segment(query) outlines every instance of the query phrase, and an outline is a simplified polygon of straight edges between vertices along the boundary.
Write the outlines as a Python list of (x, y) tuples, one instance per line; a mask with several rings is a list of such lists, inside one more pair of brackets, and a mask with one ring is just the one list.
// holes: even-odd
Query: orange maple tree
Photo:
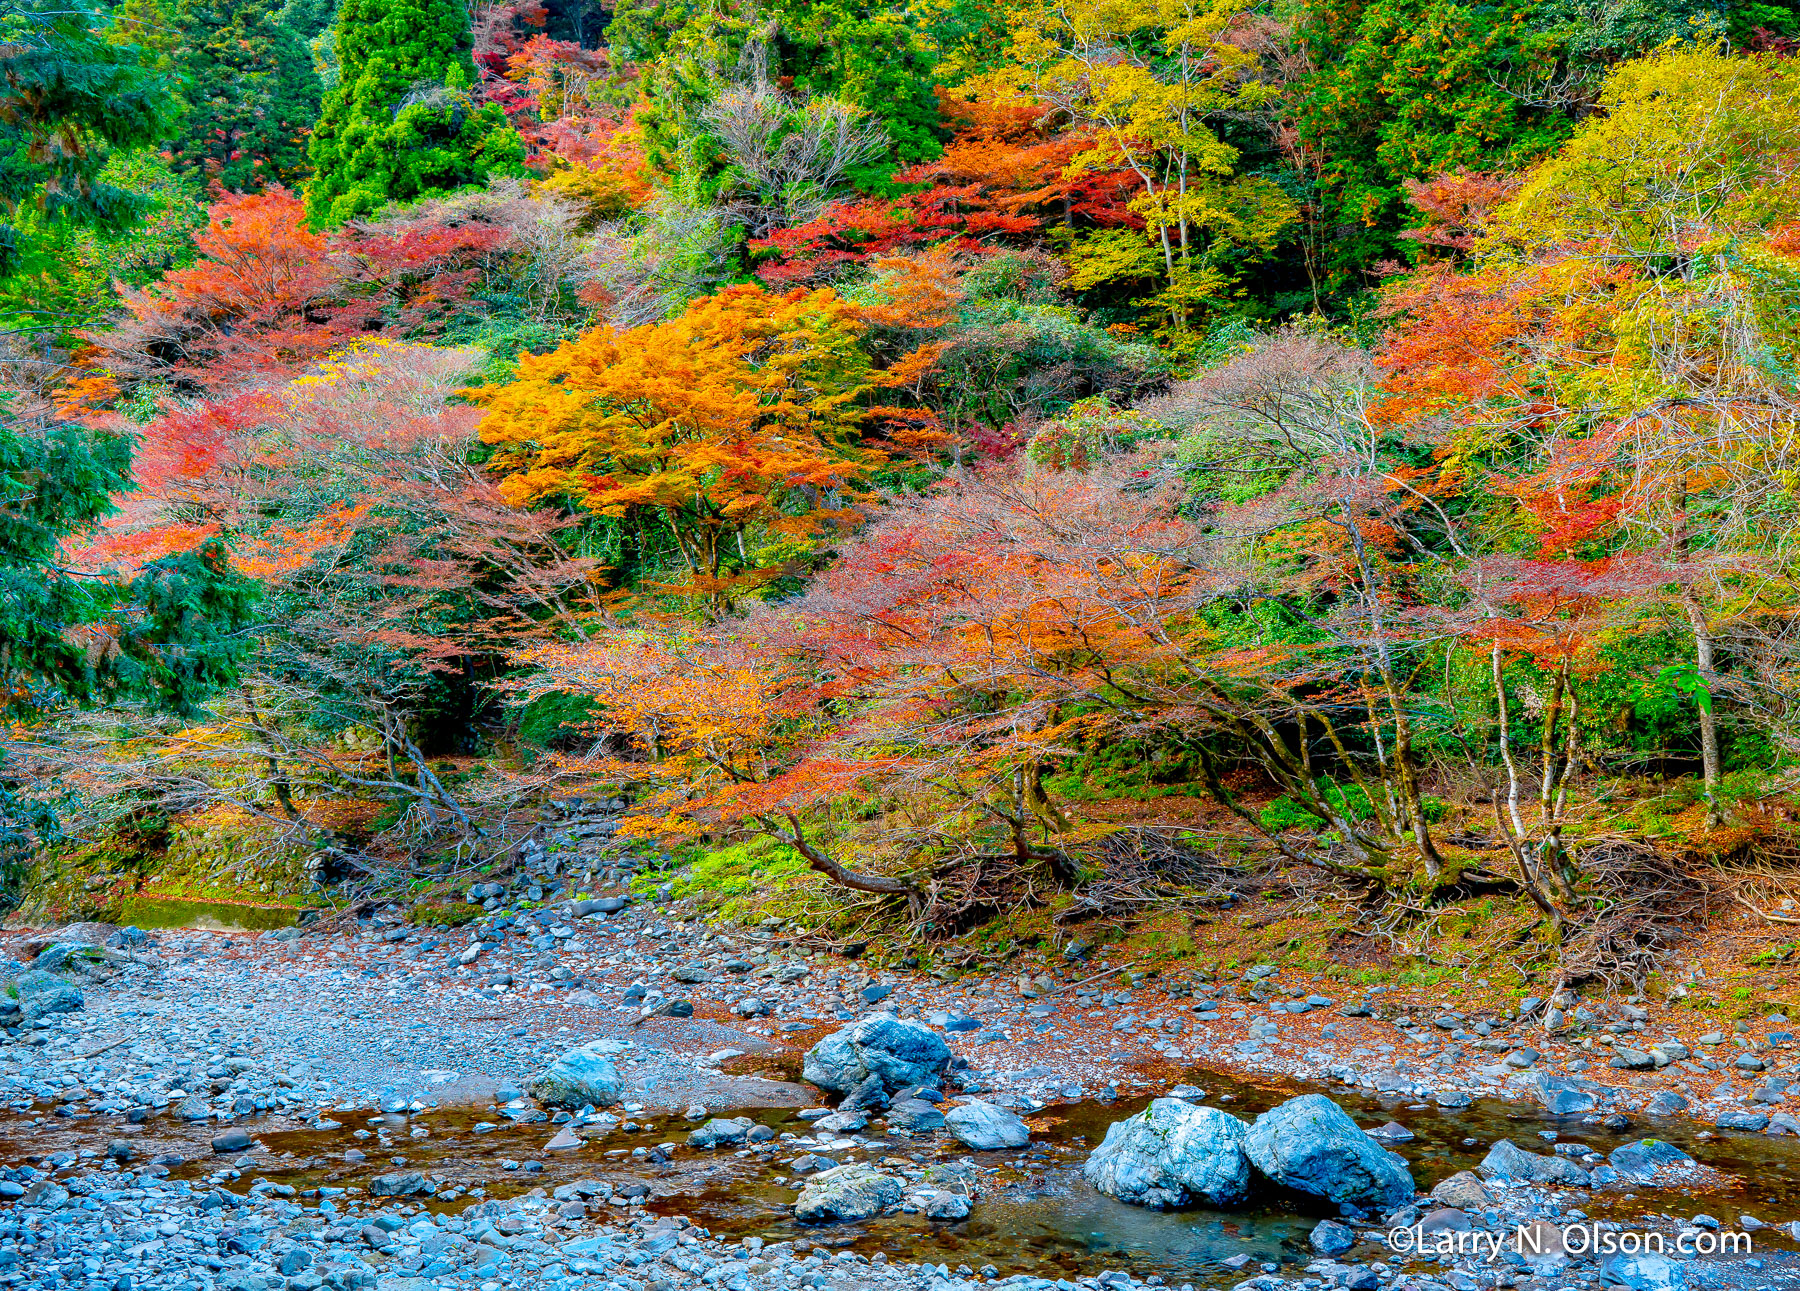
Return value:
[[(939, 323), (947, 289), (928, 269), (915, 275), (895, 271), (903, 286), (874, 306), (857, 307), (827, 288), (774, 293), (750, 284), (697, 300), (677, 318), (620, 332), (602, 326), (544, 356), (523, 355), (512, 381), (472, 392), (486, 411), (480, 434), (493, 447), (503, 495), (520, 506), (554, 499), (646, 529), (660, 525), (674, 538), (687, 579), (660, 589), (710, 601), (716, 611), (810, 555), (820, 540), (858, 525), (865, 496), (857, 484), (887, 453), (862, 435), (872, 392), (916, 381), (938, 351), (902, 343), (887, 370), (879, 369), (861, 343), (873, 324), (903, 338)], [(899, 406), (874, 409), (911, 447), (932, 441), (935, 420)]]

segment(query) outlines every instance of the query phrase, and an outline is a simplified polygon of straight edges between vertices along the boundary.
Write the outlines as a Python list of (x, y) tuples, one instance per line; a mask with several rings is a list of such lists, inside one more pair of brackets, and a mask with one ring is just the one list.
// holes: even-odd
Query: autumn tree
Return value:
[(559, 501), (624, 521), (648, 544), (667, 533), (685, 573), (671, 588), (718, 603), (779, 575), (789, 560), (804, 564), (817, 539), (855, 523), (855, 481), (879, 456), (859, 444), (860, 398), (873, 385), (869, 361), (856, 342), (862, 327), (852, 306), (827, 289), (776, 294), (745, 285), (696, 302), (676, 319), (619, 333), (602, 327), (543, 356), (522, 355), (513, 381), (476, 392), (487, 413), (481, 425), (509, 499), (518, 504)]
[(1409, 317), (1384, 354), (1389, 397), (1378, 415), (1403, 422), (1447, 416), (1452, 428), (1442, 458), (1451, 471), (1487, 472), (1488, 495), (1518, 499), (1545, 556), (1590, 559), (1630, 551), (1664, 563), (1663, 594), (1639, 598), (1644, 609), (1670, 606), (1691, 632), (1698, 685), (1699, 746), (1714, 819), (1723, 758), (1713, 692), (1728, 686), (1717, 643), (1726, 622), (1765, 612), (1772, 575), (1784, 587), (1793, 574), (1781, 540), (1792, 432), (1800, 402), (1787, 372), (1800, 342), (1791, 321), (1795, 279), (1785, 231), (1796, 221), (1795, 160), (1800, 135), (1791, 60), (1676, 45), (1614, 69), (1601, 95), (1605, 113), (1591, 118), (1500, 207), (1467, 269), (1442, 266), (1398, 289), (1393, 301)]
[[(599, 561), (567, 552), (568, 518), (509, 506), (474, 457), (476, 410), (446, 404), (477, 358), (473, 351), (376, 340), (348, 347), (291, 381), (266, 384), (172, 410), (142, 428), (136, 480), (65, 557), (76, 569), (140, 569), (168, 594), (144, 600), (151, 617), (178, 591), (165, 572), (216, 558), (237, 585), (255, 589), (260, 613), (237, 631), (238, 670), (183, 727), (172, 731), (149, 714), (120, 711), (106, 730), (77, 724), (39, 757), (153, 803), (225, 804), (263, 819), (281, 833), (331, 841), (331, 803), (347, 797), (393, 803), (402, 836), (416, 842), (474, 839), (487, 827), (432, 768), (432, 756), (467, 751), (504, 653), (541, 637), (582, 638), (594, 622), (601, 585)], [(102, 756), (123, 721), (138, 733), (128, 755)]]
[[(724, 830), (761, 831), (788, 843), (832, 881), (864, 891), (905, 895), (951, 926), (1000, 893), (1075, 884), (1110, 826), (1086, 823), (1048, 788), (1050, 773), (1082, 746), (1116, 740), (1168, 741), (1198, 751), (1205, 783), (1239, 827), (1290, 858), (1378, 888), (1425, 880), (1441, 867), (1420, 793), (1414, 727), (1431, 705), (1411, 684), (1413, 662), (1445, 626), (1409, 622), (1390, 556), (1387, 529), (1405, 508), (1379, 470), (1345, 473), (1322, 505), (1305, 473), (1320, 444), (1295, 449), (1292, 489), (1248, 515), (1230, 505), (1193, 520), (1181, 476), (1144, 469), (1155, 458), (1110, 456), (1066, 472), (1018, 462), (951, 476), (922, 501), (882, 512), (798, 598), (757, 608), (709, 633), (663, 631), (528, 653), (530, 694), (560, 691), (596, 701), (592, 730), (635, 740), (640, 756), (586, 769), (599, 778), (643, 785), (627, 828), (681, 839)], [(1327, 834), (1302, 840), (1247, 806), (1224, 784), (1228, 768), (1253, 764)], [(1336, 524), (1339, 538), (1298, 574), (1268, 567), (1244, 531), (1279, 515), (1298, 541)], [(1293, 598), (1297, 631), (1259, 632), (1248, 607), (1269, 594)], [(1352, 430), (1295, 410), (1295, 417), (1341, 447)], [(1248, 390), (1219, 388), (1219, 407), (1252, 407)], [(1335, 610), (1306, 594), (1331, 583), (1340, 589)]]
[[(158, 382), (183, 390), (221, 391), (293, 376), (308, 364), (372, 331), (414, 339), (433, 337), (464, 316), (475, 288), (502, 280), (515, 287), (536, 274), (522, 236), (556, 208), (482, 193), (448, 209), (426, 202), (406, 216), (372, 226), (356, 224), (328, 235), (307, 226), (304, 206), (295, 195), (278, 186), (259, 193), (227, 196), (212, 207), (206, 227), (192, 236), (193, 262), (143, 289), (123, 292), (126, 315), (107, 330), (91, 332), (92, 366), (105, 370), (91, 378), (110, 391)], [(566, 285), (557, 279), (542, 288), (558, 299)]]
[(1070, 169), (1070, 162), (1089, 148), (1089, 135), (1060, 127), (1053, 107), (1035, 100), (1000, 102), (945, 95), (941, 110), (958, 131), (939, 158), (898, 173), (895, 180), (908, 188), (899, 195), (848, 199), (831, 204), (815, 217), (776, 228), (748, 244), (759, 260), (757, 276), (770, 286), (834, 281), (874, 257), (948, 242), (960, 251), (1041, 246), (1052, 228), (1142, 226), (1128, 205), (1138, 181), (1127, 169)]
[(1144, 301), (1163, 314), (1171, 331), (1183, 332), (1191, 316), (1222, 303), (1242, 264), (1270, 251), (1295, 214), (1293, 202), (1266, 178), (1233, 173), (1239, 150), (1224, 141), (1214, 127), (1227, 114), (1250, 112), (1267, 103), (1270, 95), (1253, 73), (1253, 57), (1227, 38), (1241, 8), (1228, 0), (1209, 5), (1187, 0), (1143, 0), (1137, 3), (1027, 6), (1015, 13), (1011, 55), (1018, 66), (1006, 76), (1069, 115), (1089, 137), (1088, 146), (1070, 160), (1070, 171), (1128, 171), (1138, 189), (1128, 208), (1142, 220), (1149, 238), (1127, 228), (1094, 233), (1069, 243), (1072, 287), (1143, 283), (1150, 290)]

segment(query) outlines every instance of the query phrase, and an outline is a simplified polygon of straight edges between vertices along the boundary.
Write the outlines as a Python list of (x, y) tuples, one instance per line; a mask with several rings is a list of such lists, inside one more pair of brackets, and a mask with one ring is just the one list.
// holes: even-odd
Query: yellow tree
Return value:
[[(1745, 671), (1726, 679), (1723, 637), (1755, 635), (1757, 621), (1792, 621), (1800, 594), (1792, 518), (1800, 461), (1800, 152), (1800, 70), (1791, 58), (1730, 54), (1723, 47), (1676, 43), (1613, 69), (1604, 85), (1601, 107), (1498, 208), (1465, 273), (1439, 267), (1396, 292), (1393, 303), (1411, 319), (1394, 333), (1384, 357), (1392, 408), (1460, 422), (1452, 461), (1468, 452), (1495, 462), (1491, 494), (1520, 499), (1543, 556), (1583, 560), (1630, 555), (1668, 595), (1634, 598), (1639, 607), (1667, 606), (1694, 634), (1694, 664), (1669, 678), (1696, 697), (1704, 780), (1714, 824), (1723, 816), (1717, 794), (1723, 763), (1713, 692), (1742, 688)], [(1792, 709), (1780, 685), (1770, 685), (1770, 711)]]
[(618, 333), (604, 326), (541, 356), (523, 355), (512, 381), (471, 392), (487, 410), (479, 432), (495, 448), (503, 495), (517, 506), (552, 498), (644, 526), (666, 524), (686, 566), (688, 581), (674, 589), (723, 605), (733, 592), (763, 583), (781, 570), (759, 562), (748, 541), (779, 537), (803, 541), (855, 523), (853, 480), (881, 455), (859, 443), (860, 398), (876, 380), (858, 340), (864, 327), (855, 309), (828, 289), (773, 294), (746, 284), (694, 302), (679, 318)]
[(1153, 300), (1181, 330), (1195, 307), (1224, 293), (1232, 278), (1218, 261), (1225, 248), (1267, 252), (1297, 214), (1292, 201), (1267, 179), (1233, 174), (1239, 151), (1219, 137), (1210, 123), (1228, 114), (1248, 113), (1268, 103), (1275, 92), (1256, 77), (1255, 56), (1229, 42), (1228, 32), (1243, 10), (1240, 0), (1033, 0), (1015, 13), (1010, 70), (1001, 77), (1060, 109), (1095, 143), (1072, 159), (1070, 173), (1127, 169), (1142, 187), (1130, 208), (1144, 218), (1150, 241), (1124, 229), (1101, 232), (1072, 247), (1072, 284), (1079, 287), (1144, 276), (1159, 259), (1164, 288)]

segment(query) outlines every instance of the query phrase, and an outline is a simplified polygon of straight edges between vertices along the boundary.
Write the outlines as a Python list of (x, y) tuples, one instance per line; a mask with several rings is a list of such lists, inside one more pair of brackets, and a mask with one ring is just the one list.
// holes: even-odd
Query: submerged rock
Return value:
[(891, 1014), (877, 1012), (859, 1020), (851, 1026), (820, 1041), (804, 1056), (803, 1078), (821, 1088), (847, 1094), (872, 1076), (879, 1077), (884, 1088), (891, 1093), (910, 1086), (934, 1083), (948, 1065), (952, 1054), (939, 1035), (921, 1023), (903, 1020)]
[(823, 1171), (809, 1178), (796, 1201), (794, 1211), (796, 1218), (803, 1222), (855, 1221), (874, 1217), (897, 1204), (905, 1191), (902, 1180), (866, 1163), (854, 1163)]
[(1179, 1099), (1161, 1098), (1136, 1115), (1115, 1122), (1084, 1165), (1083, 1174), (1097, 1190), (1129, 1203), (1160, 1209), (1178, 1207), (1195, 1200), (1219, 1207), (1241, 1202), (1248, 1192), (1250, 1164), (1243, 1147), (1248, 1128), (1242, 1120), (1215, 1108), (1197, 1106)]
[(733, 1118), (713, 1118), (689, 1134), (687, 1144), (698, 1149), (708, 1149), (722, 1146), (742, 1144), (756, 1123), (749, 1117)]
[(591, 1046), (572, 1049), (562, 1054), (531, 1082), (531, 1092), (545, 1105), (578, 1108), (591, 1104), (596, 1107), (608, 1106), (618, 1101), (622, 1084), (620, 1076), (612, 1062)]
[(1495, 1141), (1479, 1168), (1485, 1176), (1512, 1182), (1523, 1182), (1587, 1187), (1592, 1182), (1589, 1173), (1565, 1158), (1534, 1154), (1525, 1151), (1506, 1138)]
[(1355, 1205), (1385, 1212), (1411, 1201), (1415, 1185), (1406, 1165), (1359, 1128), (1343, 1110), (1323, 1095), (1312, 1094), (1288, 1100), (1258, 1117), (1245, 1136), (1245, 1151), (1254, 1167), (1275, 1183), (1337, 1203)]

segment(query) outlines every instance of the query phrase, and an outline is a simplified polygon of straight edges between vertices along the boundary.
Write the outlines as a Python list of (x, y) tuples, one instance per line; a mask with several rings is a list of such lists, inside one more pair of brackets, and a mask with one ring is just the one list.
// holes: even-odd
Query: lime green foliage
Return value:
[[(691, 862), (675, 873), (670, 885), (673, 898), (697, 897), (731, 919), (758, 909), (808, 878), (812, 872), (807, 862), (792, 849), (764, 836), (746, 842), (722, 845), (699, 852)], [(640, 876), (635, 885), (648, 889), (658, 886), (660, 877)]]
[(1657, 676), (1657, 682), (1670, 686), (1684, 695), (1691, 697), (1701, 712), (1710, 715), (1713, 710), (1713, 699), (1711, 691), (1694, 665), (1690, 664), (1678, 664), (1664, 667)]
[(606, 34), (616, 56), (644, 65), (645, 89), (650, 101), (636, 119), (645, 127), (651, 162), (669, 173), (705, 176), (715, 169), (716, 158), (708, 155), (709, 135), (699, 120), (703, 110), (724, 88), (765, 78), (787, 84), (802, 97), (828, 97), (866, 111), (886, 128), (895, 162), (910, 163), (931, 160), (940, 153), (939, 115), (934, 86), (935, 60), (920, 29), (903, 9), (855, 5), (845, 0), (776, 0), (757, 9), (738, 9), (701, 0), (629, 0), (618, 8)]
[(550, 693), (533, 700), (520, 711), (518, 730), (520, 741), (539, 747), (553, 747), (578, 735), (580, 727), (595, 715), (595, 707), (587, 697)]
[(1044, 789), (1054, 801), (1099, 801), (1123, 797), (1146, 800), (1196, 793), (1201, 773), (1198, 753), (1179, 744), (1109, 739), (1089, 741), (1083, 753), (1066, 759), (1055, 774), (1043, 776)]
[(133, 896), (122, 901), (116, 918), (121, 922), (148, 929), (195, 927), (209, 927), (261, 931), (294, 926), (301, 910), (291, 904), (263, 905), (239, 902), (190, 900)]
[(1322, 829), (1326, 823), (1322, 818), (1303, 809), (1290, 798), (1283, 795), (1268, 804), (1259, 812), (1259, 819), (1264, 828), (1277, 833), (1293, 829), (1314, 830)]
[(200, 173), (230, 191), (253, 191), (271, 184), (292, 184), (305, 174), (307, 132), (319, 110), (319, 79), (298, 36), (279, 21), (268, 0), (182, 0), (174, 17), (179, 36), (170, 54), (187, 108), (181, 134), (168, 150), (177, 171)]
[(497, 104), (477, 104), (471, 94), (475, 79), (468, 14), (459, 0), (344, 0), (335, 31), (340, 80), (325, 97), (308, 153), (316, 174), (307, 194), (308, 219), (316, 227), (330, 227), (379, 210), (390, 202), (406, 202), (485, 182), (490, 174), (521, 171), (525, 147)]

